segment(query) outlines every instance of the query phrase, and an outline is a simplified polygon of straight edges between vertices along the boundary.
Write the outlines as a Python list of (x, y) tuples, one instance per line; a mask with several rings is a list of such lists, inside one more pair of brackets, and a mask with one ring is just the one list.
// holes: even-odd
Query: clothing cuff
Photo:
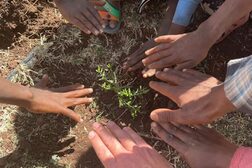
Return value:
[(224, 88), (226, 97), (231, 101), (238, 111), (252, 114), (252, 101), (251, 97), (252, 93), (252, 71), (251, 73), (252, 65), (252, 56), (251, 56), (243, 58), (232, 60), (228, 62), (228, 65), (226, 78), (224, 84)]

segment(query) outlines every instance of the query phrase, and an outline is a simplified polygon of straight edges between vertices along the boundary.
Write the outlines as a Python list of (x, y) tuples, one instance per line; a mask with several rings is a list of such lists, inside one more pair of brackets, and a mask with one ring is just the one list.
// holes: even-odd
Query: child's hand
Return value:
[(88, 104), (92, 102), (92, 98), (88, 98), (85, 96), (87, 96), (93, 92), (93, 89), (89, 88), (84, 88), (84, 86), (79, 84), (72, 85), (64, 87), (53, 89), (48, 89), (46, 86), (48, 82), (48, 77), (44, 76), (37, 86), (37, 88), (30, 88), (30, 91), (32, 94), (31, 98), (29, 98), (28, 103), (22, 106), (24, 107), (30, 111), (36, 113), (60, 113), (64, 115), (69, 117), (78, 122), (81, 122), (82, 120), (79, 114), (76, 113), (68, 108), (69, 107), (81, 104)]
[(70, 22), (75, 25), (87, 34), (91, 34), (92, 32), (95, 36), (103, 32), (102, 24), (102, 20), (99, 15), (97, 11), (94, 7), (96, 4), (96, 6), (100, 6), (104, 5), (104, 2), (96, 1), (95, 0), (93, 4), (89, 2), (87, 1), (89, 0), (55, 0), (55, 2), (60, 11), (65, 18), (66, 19)]

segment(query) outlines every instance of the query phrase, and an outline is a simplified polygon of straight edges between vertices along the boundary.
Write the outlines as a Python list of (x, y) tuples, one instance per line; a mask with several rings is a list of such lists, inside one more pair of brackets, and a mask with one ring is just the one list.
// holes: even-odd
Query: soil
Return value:
[[(53, 46), (49, 48), (48, 56), (37, 55), (42, 58), (36, 65), (33, 70), (40, 73), (33, 75), (34, 79), (38, 77), (43, 73), (48, 73), (52, 81), (51, 86), (55, 87), (75, 83), (83, 83), (87, 86), (92, 86), (95, 91), (94, 96), (98, 104), (87, 107), (83, 106), (76, 106), (75, 111), (81, 114), (84, 120), (83, 124), (77, 124), (67, 118), (62, 116), (48, 115), (43, 116), (31, 114), (22, 109), (13, 118), (13, 132), (9, 132), (0, 135), (5, 141), (3, 149), (7, 149), (5, 156), (0, 159), (0, 165), (7, 165), (10, 167), (60, 167), (97, 168), (102, 167), (91, 146), (87, 136), (93, 122), (98, 121), (105, 123), (110, 119), (122, 126), (129, 125), (141, 135), (146, 141), (154, 146), (158, 151), (175, 165), (182, 168), (188, 166), (180, 160), (175, 151), (159, 140), (150, 131), (150, 124), (149, 113), (154, 109), (162, 107), (177, 108), (174, 104), (166, 98), (151, 91), (142, 98), (138, 98), (137, 102), (142, 105), (142, 110), (136, 119), (132, 119), (130, 113), (124, 109), (118, 108), (117, 98), (115, 93), (103, 91), (99, 85), (101, 84), (95, 72), (98, 63), (106, 66), (109, 57), (114, 59), (114, 66), (119, 69), (127, 53), (125, 52), (118, 57), (114, 58), (114, 50), (119, 50), (126, 44), (123, 40), (122, 34), (126, 32), (129, 37), (137, 38), (137, 42), (130, 49), (130, 53), (149, 37), (153, 37), (154, 31), (152, 28), (140, 27), (139, 34), (135, 35), (134, 29), (128, 28), (130, 26), (126, 21), (121, 34), (113, 36), (100, 36), (96, 38), (103, 43), (94, 43), (98, 46), (105, 46), (108, 53), (99, 50), (104, 57), (96, 60), (94, 65), (92, 59), (80, 57), (81, 53), (88, 54), (86, 48), (91, 47), (89, 42), (97, 37), (90, 37), (85, 35), (72, 26), (64, 23), (58, 15), (55, 15), (55, 6), (50, 2), (46, 2), (34, 0), (24, 0), (20, 1), (10, 0), (4, 0), (0, 2), (0, 39), (0, 50), (9, 50), (10, 55), (3, 57), (2, 63), (5, 67), (0, 72), (2, 77), (6, 77), (10, 70), (17, 66), (32, 48), (40, 42), (41, 37), (46, 37), (46, 42), (53, 42)], [(252, 23), (250, 20), (247, 24), (236, 30), (223, 41), (212, 47), (206, 60), (201, 63), (196, 69), (200, 70), (216, 77), (221, 80), (225, 79), (227, 62), (232, 59), (245, 57), (252, 54)], [(251, 138), (251, 119), (245, 115), (239, 114), (230, 114), (222, 120), (215, 123), (212, 125), (236, 143), (241, 144), (252, 145)], [(125, 77), (121, 71), (120, 82), (125, 83), (133, 80), (132, 89), (140, 85), (148, 87), (148, 81), (141, 79), (141, 72), (137, 72)], [(189, 32), (194, 29), (209, 16), (199, 8), (195, 16), (194, 21), (190, 27)], [(155, 4), (150, 4), (148, 8), (153, 9), (148, 11), (143, 17), (153, 16), (159, 16), (159, 11), (155, 10)], [(12, 142), (11, 134), (14, 134), (17, 142)], [(113, 46), (104, 45), (107, 43), (110, 44), (112, 40)], [(233, 121), (238, 124), (232, 126)], [(142, 25), (138, 23), (133, 26)], [(136, 10), (136, 5), (132, 7)]]

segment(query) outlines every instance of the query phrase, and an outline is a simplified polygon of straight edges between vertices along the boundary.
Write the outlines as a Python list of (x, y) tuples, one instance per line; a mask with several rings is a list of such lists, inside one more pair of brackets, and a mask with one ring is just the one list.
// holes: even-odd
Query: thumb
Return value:
[(164, 109), (157, 109), (151, 112), (150, 117), (153, 121), (162, 123), (167, 122), (174, 122), (176, 123), (183, 124), (187, 122), (185, 116), (185, 115), (182, 111), (181, 109), (174, 110), (168, 109), (162, 108)]
[(76, 113), (72, 110), (71, 110), (68, 108), (62, 108), (61, 112), (63, 115), (68, 117), (76, 121), (77, 122), (83, 122), (83, 120), (80, 115)]
[(46, 86), (47, 86), (49, 82), (49, 78), (47, 74), (45, 74), (45, 76), (44, 74), (42, 78), (36, 85), (35, 83), (35, 87), (39, 88), (43, 88), (41, 89), (46, 88)]

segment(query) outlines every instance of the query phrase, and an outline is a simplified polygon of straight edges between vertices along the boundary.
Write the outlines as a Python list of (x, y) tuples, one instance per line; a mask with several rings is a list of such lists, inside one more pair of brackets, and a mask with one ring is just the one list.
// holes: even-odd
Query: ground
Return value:
[[(81, 83), (94, 88), (95, 102), (88, 107), (82, 106), (75, 107), (75, 111), (83, 116), (85, 123), (77, 124), (65, 117), (52, 115), (35, 115), (13, 106), (1, 106), (0, 139), (0, 167), (28, 167), (46, 167), (50, 168), (57, 167), (97, 168), (102, 167), (87, 139), (87, 134), (91, 129), (91, 124), (96, 121), (104, 123), (109, 119), (113, 120), (122, 126), (129, 125), (135, 130), (171, 162), (174, 166), (179, 168), (188, 167), (180, 158), (175, 151), (158, 139), (150, 130), (149, 112), (158, 107), (175, 107), (172, 102), (151, 90), (142, 97), (138, 97), (134, 102), (141, 105), (141, 111), (134, 120), (126, 108), (119, 108), (117, 95), (111, 91), (104, 91), (101, 86), (103, 82), (99, 80), (99, 76), (96, 71), (98, 65), (105, 67), (110, 63), (117, 77), (119, 85), (130, 87), (134, 90), (140, 86), (148, 88), (148, 81), (142, 79), (140, 72), (129, 74), (122, 72), (121, 67), (123, 60), (141, 44), (150, 38), (154, 37), (161, 17), (163, 13), (166, 2), (161, 0), (156, 3), (149, 4), (141, 15), (136, 13), (137, 3), (132, 0), (123, 4), (124, 23), (121, 32), (115, 35), (87, 36), (64, 20), (51, 1), (23, 0), (2, 0), (0, 4), (0, 54), (1, 58), (0, 67), (1, 77), (7, 77), (11, 70), (16, 68), (19, 74), (12, 80), (24, 84), (33, 84), (45, 73), (49, 74), (52, 87), (62, 86), (73, 83)], [(206, 60), (196, 68), (204, 72), (212, 75), (224, 81), (227, 60), (249, 56), (252, 52), (252, 23), (251, 21), (235, 31), (222, 42), (212, 48)], [(252, 120), (248, 115), (237, 112), (228, 115), (208, 126), (215, 128), (236, 144), (252, 146)], [(31, 69), (19, 64), (35, 46), (40, 46), (35, 50), (37, 62)], [(188, 31), (194, 29), (209, 16), (199, 8)]]

